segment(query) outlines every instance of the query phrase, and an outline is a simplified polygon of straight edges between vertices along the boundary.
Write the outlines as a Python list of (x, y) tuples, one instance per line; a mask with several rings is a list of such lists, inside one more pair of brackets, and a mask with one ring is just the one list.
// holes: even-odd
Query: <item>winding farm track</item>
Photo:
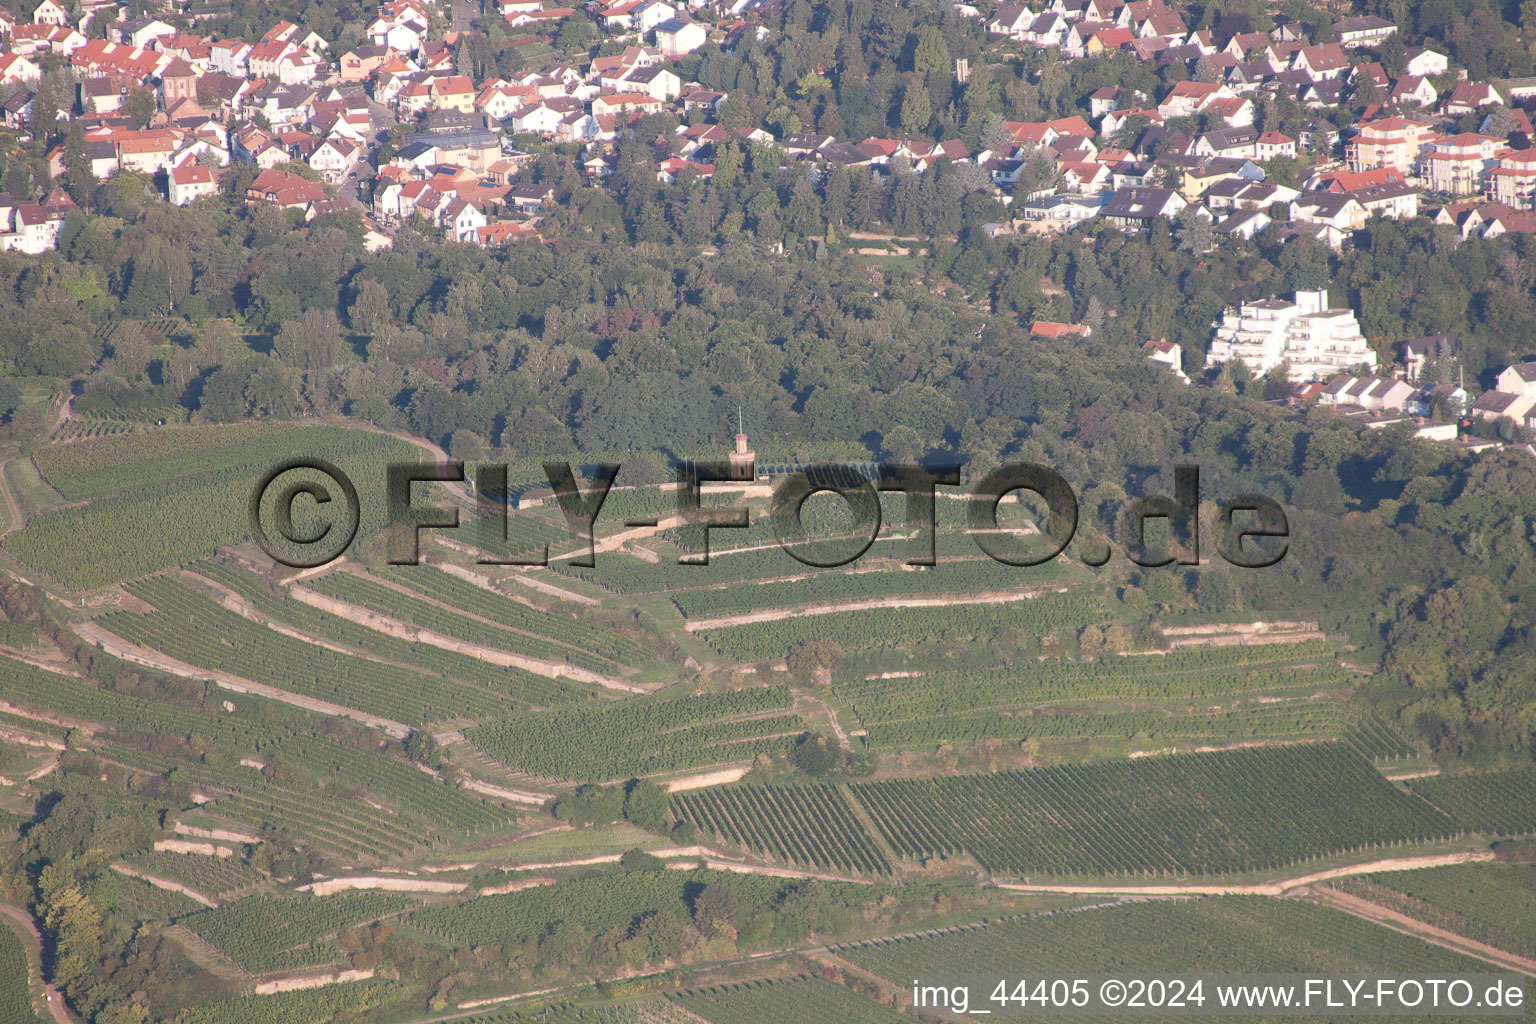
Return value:
[[(26, 930), (31, 939), (24, 942), (30, 979), (34, 983), (41, 980), (41, 934), (34, 918), (23, 910), (6, 904), (0, 904), (0, 913)], [(41, 986), (44, 997), (42, 1004), (34, 1002), (40, 1018), (45, 1018), (44, 1005), (56, 1024), (80, 1024), (66, 1008), (62, 995), (50, 984), (43, 982)]]
[(1139, 886), (1007, 883), (996, 883), (998, 888), (1022, 892), (1096, 895), (1148, 896), (1194, 895), (1199, 896), (1240, 895), (1283, 896), (1301, 887), (1341, 877), (1382, 872), (1420, 869), (1494, 860), (1492, 850), (1483, 849), (1410, 857), (1381, 859), (1257, 883), (1172, 884)]
[(1421, 921), (1358, 897), (1332, 889), (1324, 888), (1307, 891), (1325, 905), (1398, 932), (1486, 962), (1502, 969), (1515, 971), (1536, 978), (1536, 960), (1523, 957)]

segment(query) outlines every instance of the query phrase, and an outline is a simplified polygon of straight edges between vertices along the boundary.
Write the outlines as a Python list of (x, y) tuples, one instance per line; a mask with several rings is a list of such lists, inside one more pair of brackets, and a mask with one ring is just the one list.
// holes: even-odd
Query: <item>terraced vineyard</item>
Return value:
[(294, 737), (262, 748), (261, 755), (278, 768), (265, 774), (247, 766), (213, 767), (122, 748), (103, 748), (100, 756), (148, 774), (164, 776), (205, 800), (193, 810), (181, 813), (180, 820), (199, 826), (231, 829), (248, 834), (282, 836), (355, 863), (370, 863), (499, 828), (515, 818), (512, 812), (498, 804), (473, 799), (409, 765), (316, 737)]
[(850, 872), (887, 873), (891, 869), (837, 788), (826, 784), (800, 787), (746, 786), (678, 794), (672, 801), (672, 813), (677, 820), (688, 821), (704, 833), (772, 857), (775, 862), (805, 868)]
[(204, 855), (164, 851), (148, 851), (125, 860), (131, 868), (153, 877), (177, 882), (207, 897), (220, 901), (244, 895), (269, 884), (268, 876), (248, 864), (238, 855), (225, 858)]
[(942, 562), (931, 568), (904, 570), (899, 562), (876, 568), (879, 563), (859, 563), (858, 568), (867, 571), (819, 573), (806, 579), (748, 586), (690, 591), (676, 596), (675, 603), (688, 619), (700, 619), (784, 607), (909, 596), (968, 595), (1015, 592), (1064, 582), (1067, 572), (1054, 563), (1028, 568), (1012, 567), (982, 556), (963, 561)]
[(1536, 765), (1497, 771), (1422, 778), (1411, 781), (1410, 788), (1450, 816), (1462, 830), (1490, 835), (1513, 836), (1536, 834)]
[(783, 619), (703, 630), (699, 635), (724, 656), (740, 661), (758, 661), (782, 657), (795, 645), (834, 636), (846, 650), (857, 651), (912, 647), (939, 642), (947, 647), (975, 642), (994, 643), (1004, 639), (1043, 637), (1059, 630), (1076, 630), (1086, 621), (1101, 621), (1105, 615), (1100, 595), (1074, 591), (1000, 603), (962, 604), (928, 608), (882, 608)]
[(297, 693), (415, 725), (441, 721), (486, 718), (505, 711), (510, 703), (505, 696), (478, 687), (452, 682), (414, 670), (342, 654), (279, 633), (222, 607), (218, 602), (169, 577), (158, 577), (128, 586), (130, 593), (155, 607), (155, 613), (114, 612), (101, 618), (101, 626), (131, 643), (160, 652), (189, 665), (221, 671)]
[(834, 1021), (850, 1024), (898, 1024), (912, 1019), (831, 981), (812, 977), (788, 981), (754, 982), (681, 992), (668, 998), (712, 1024), (759, 1024), (764, 1020), (783, 1024), (823, 1024)]
[[(653, 871), (609, 871), (572, 878), (559, 883), (503, 894), (482, 896), (448, 907), (433, 907), (414, 912), (400, 922), (401, 931), (414, 931), (457, 943), (509, 947), (549, 933), (563, 921), (598, 935), (613, 928), (628, 929), (638, 918), (655, 913), (682, 921), (690, 917), (690, 901), (705, 884), (724, 881), (736, 892), (743, 907), (770, 904), (802, 889), (804, 880), (742, 875), (704, 870), (657, 870)], [(866, 887), (854, 883), (817, 882), (818, 890), (834, 896), (845, 888), (863, 891)]]
[[(421, 452), (404, 441), (365, 431), (328, 427), (294, 427), (270, 433), (259, 431), (221, 456), (217, 436), (195, 431), (148, 431), (60, 446), (56, 465), (43, 458), (52, 483), (74, 496), (94, 496), (90, 502), (38, 513), (22, 530), (5, 538), (4, 545), (22, 562), (50, 574), (71, 588), (97, 587), (161, 571), (214, 553), (218, 547), (246, 542), (249, 532), (247, 508), (252, 486), (279, 460), (299, 451), (331, 460), (359, 482), (362, 507), (361, 536), (367, 537), (382, 528), (384, 515), (383, 466), (390, 461), (415, 461)], [(185, 453), (175, 446), (184, 442), (189, 446)]]
[[(113, 729), (151, 735), (200, 736), (226, 744), (236, 750), (254, 749), (257, 742), (283, 732), (279, 723), (286, 715), (268, 702), (233, 694), (225, 696), (238, 708), (245, 707), (247, 714), (221, 714), (195, 706), (159, 701), (148, 701), (104, 689), (82, 679), (48, 671), (10, 658), (0, 658), (0, 688), (9, 702), (72, 720), (109, 723)], [(98, 652), (94, 660), (103, 667), (116, 661), (109, 656)], [(23, 720), (32, 730), (56, 728)]]
[(227, 905), (190, 915), (179, 922), (246, 970), (258, 973), (336, 962), (341, 953), (333, 943), (322, 941), (353, 925), (378, 919), (410, 907), (417, 901), (402, 895), (373, 893), (351, 893), (325, 897), (282, 898), (270, 896), (252, 896)]
[(309, 635), (345, 645), (380, 660), (413, 667), (498, 692), (535, 705), (551, 706), (590, 697), (591, 687), (542, 676), (516, 668), (500, 666), (459, 653), (400, 639), (326, 612), (289, 596), (286, 590), (270, 586), (254, 573), (211, 560), (192, 565), (194, 573), (236, 593), (259, 613)]
[(1018, 874), (1150, 876), (1201, 875), (1273, 869), (1305, 863), (1326, 855), (1450, 837), (1459, 831), (1432, 808), (1392, 787), (1359, 755), (1336, 743), (1161, 757), (972, 776), (865, 783), (851, 787), (888, 842), (900, 855), (920, 859), (967, 854), (989, 870)]
[(204, 905), (180, 893), (155, 886), (140, 879), (117, 875), (112, 881), (119, 904), (135, 922), (169, 922), (181, 917), (204, 909)]
[(465, 730), (466, 737), (497, 760), (513, 769), (548, 778), (581, 781), (603, 781), (749, 759), (759, 752), (783, 752), (808, 726), (799, 715), (791, 713), (793, 698), (787, 685), (699, 695), (671, 700), (631, 700), (620, 703), (577, 707), (515, 717)]
[(299, 1022), (306, 1024), (336, 1020), (342, 1014), (361, 1014), (378, 1007), (393, 1003), (404, 994), (403, 986), (397, 981), (373, 979), (348, 985), (331, 985), (305, 990), (264, 995), (250, 995), (204, 1004), (185, 1011), (177, 1018), (177, 1024), (270, 1024), (274, 1021)]
[[(490, 593), (427, 565), (399, 569), (397, 582), (404, 586), (408, 580), (416, 584), (408, 589), (422, 596), (392, 588), (376, 579), (349, 572), (337, 572), (305, 582), (305, 587), (388, 617), (462, 641), (560, 664), (568, 663), (601, 673), (615, 673), (624, 667), (604, 652), (628, 646), (610, 636), (597, 640), (599, 633), (562, 614), (541, 612)], [(426, 600), (427, 596), (465, 610), (488, 607), (472, 590), (496, 605), (488, 610), (499, 615), (503, 605), (516, 610), (485, 621)], [(441, 586), (441, 592), (452, 596), (428, 595), (428, 588), (437, 588), (436, 576), (463, 587)], [(591, 648), (580, 646), (583, 637), (593, 640)]]
[(1536, 934), (1528, 925), (1536, 916), (1536, 865), (1483, 863), (1344, 878), (1331, 883), (1333, 887), (1437, 927), (1528, 958), (1536, 958)]
[[(1317, 691), (1341, 687), (1346, 678), (1333, 647), (1323, 640), (1298, 644), (1216, 648), (1170, 652), (1162, 656), (1102, 657), (1095, 661), (1058, 660), (1030, 664), (1026, 669), (985, 672), (942, 672), (896, 678), (856, 680), (837, 684), (836, 695), (852, 707), (873, 749), (890, 749), (992, 738), (1061, 737), (1196, 739), (1300, 738), (1341, 735), (1353, 719), (1344, 702), (1310, 700)], [(1211, 700), (1290, 692), (1298, 701), (1210, 710)], [(1139, 710), (1125, 710), (1132, 700)]]

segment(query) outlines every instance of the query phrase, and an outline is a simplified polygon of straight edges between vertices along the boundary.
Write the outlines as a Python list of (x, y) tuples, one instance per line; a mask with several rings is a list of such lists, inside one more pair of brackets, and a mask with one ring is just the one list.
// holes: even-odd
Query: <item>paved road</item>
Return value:
[(475, 21), (480, 17), (481, 11), (479, 0), (453, 0), (452, 9), (452, 26), (455, 31), (465, 31), (473, 28)]

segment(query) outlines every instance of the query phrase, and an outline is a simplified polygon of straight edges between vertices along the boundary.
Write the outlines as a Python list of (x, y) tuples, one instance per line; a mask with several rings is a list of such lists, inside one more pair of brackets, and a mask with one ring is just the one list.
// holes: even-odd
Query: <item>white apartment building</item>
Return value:
[(1374, 369), (1378, 361), (1360, 331), (1356, 317), (1351, 309), (1329, 309), (1327, 290), (1297, 291), (1291, 301), (1276, 298), (1243, 303), (1235, 310), (1226, 310), (1207, 355), (1208, 367), (1234, 360), (1242, 361), (1257, 377), (1267, 373), (1283, 361), (1288, 363), (1290, 381), (1302, 381), (1330, 378), (1342, 371), (1361, 365)]

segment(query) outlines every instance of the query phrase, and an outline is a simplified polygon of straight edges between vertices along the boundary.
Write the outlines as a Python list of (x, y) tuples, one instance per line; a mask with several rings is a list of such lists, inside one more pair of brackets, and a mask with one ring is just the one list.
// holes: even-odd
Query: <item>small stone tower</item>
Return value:
[(729, 454), (730, 473), (732, 481), (752, 481), (756, 478), (755, 452), (748, 448), (748, 439), (743, 427), (741, 411), (738, 407), (738, 431), (735, 436), (735, 450)]

